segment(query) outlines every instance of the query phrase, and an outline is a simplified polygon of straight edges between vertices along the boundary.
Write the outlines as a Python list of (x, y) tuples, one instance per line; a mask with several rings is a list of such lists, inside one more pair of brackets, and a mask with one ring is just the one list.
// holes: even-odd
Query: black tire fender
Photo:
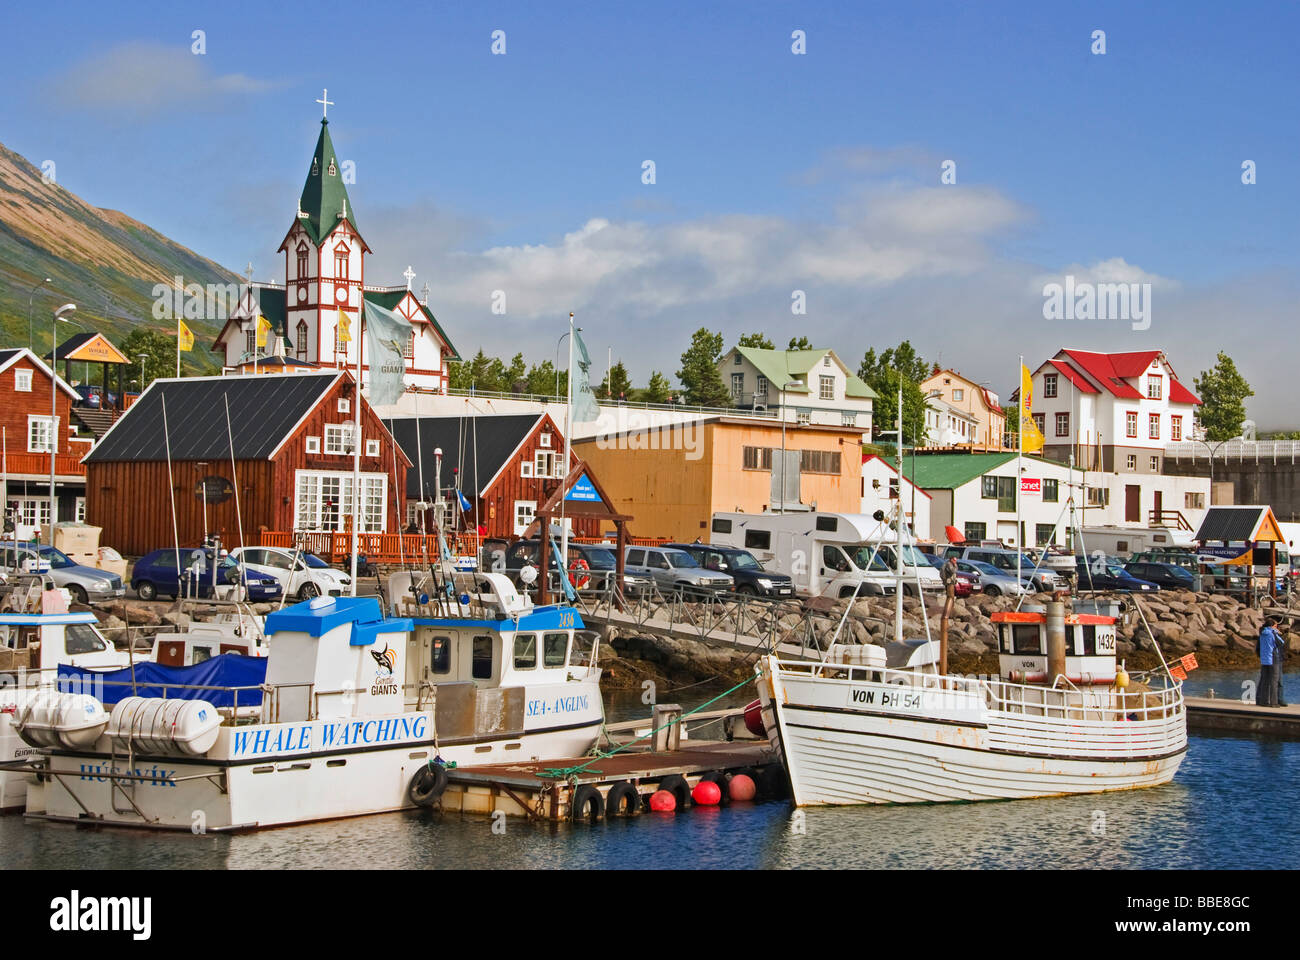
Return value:
[(593, 824), (602, 819), (605, 813), (605, 801), (598, 789), (590, 784), (581, 784), (575, 788), (572, 799), (572, 818), (575, 822), (584, 819)]
[(763, 769), (758, 778), (757, 782), (759, 798), (766, 800), (784, 799), (789, 796), (789, 781), (784, 767), (778, 763), (773, 763)]
[(620, 816), (625, 817), (631, 817), (640, 813), (641, 801), (640, 793), (631, 781), (620, 781), (613, 784), (608, 790), (604, 799), (606, 818), (612, 820)]
[(673, 794), (676, 801), (676, 809), (680, 811), (690, 805), (691, 793), (689, 784), (681, 774), (674, 774), (662, 779), (659, 783), (657, 789), (667, 791)]
[(430, 763), (420, 768), (412, 778), (408, 787), (408, 797), (415, 806), (432, 807), (439, 800), (449, 783), (449, 777), (445, 767), (439, 763)]

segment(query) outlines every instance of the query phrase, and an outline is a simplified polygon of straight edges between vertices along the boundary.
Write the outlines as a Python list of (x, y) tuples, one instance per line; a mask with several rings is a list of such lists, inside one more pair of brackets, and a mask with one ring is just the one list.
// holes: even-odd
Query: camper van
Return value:
[[(773, 571), (790, 575), (799, 595), (842, 597), (858, 592), (865, 595), (893, 595), (895, 588), (897, 534), (888, 526), (865, 514), (803, 512), (783, 514), (714, 513), (711, 526), (711, 544), (745, 548)], [(937, 591), (942, 589), (939, 573), (911, 543), (902, 544), (904, 592), (915, 595), (919, 589)]]
[(1141, 528), (1108, 525), (1082, 528), (1082, 550), (1076, 549), (1078, 553), (1086, 552), (1090, 557), (1100, 551), (1109, 556), (1125, 558), (1137, 553), (1166, 548), (1192, 546), (1191, 534), (1186, 531), (1178, 531), (1168, 527), (1158, 527)]

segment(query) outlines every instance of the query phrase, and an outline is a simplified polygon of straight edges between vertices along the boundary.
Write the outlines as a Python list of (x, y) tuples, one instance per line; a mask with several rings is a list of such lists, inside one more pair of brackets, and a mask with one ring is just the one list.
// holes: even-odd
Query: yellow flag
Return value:
[(271, 324), (264, 316), (259, 314), (257, 319), (256, 334), (256, 345), (259, 347), (265, 347), (267, 343), (267, 335), (271, 328)]
[(1032, 415), (1032, 378), (1028, 368), (1022, 365), (1022, 371), (1020, 395), (1020, 425), (1022, 448), (1025, 452), (1037, 452), (1043, 448), (1045, 440)]
[(183, 321), (178, 321), (178, 349), (185, 352), (191, 352), (194, 344), (194, 336), (192, 332)]
[(340, 308), (337, 312), (338, 318), (338, 325), (337, 340), (340, 342), (349, 342), (353, 339), (350, 334), (350, 319)]

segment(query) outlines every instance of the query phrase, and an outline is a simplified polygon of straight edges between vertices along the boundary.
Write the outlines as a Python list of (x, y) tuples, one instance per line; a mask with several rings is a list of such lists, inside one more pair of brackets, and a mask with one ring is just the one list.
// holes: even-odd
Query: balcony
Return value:
[[(46, 453), (8, 452), (3, 459), (4, 472), (8, 475), (28, 475), (48, 477), (50, 472), (50, 455)], [(55, 476), (85, 476), (85, 466), (81, 462), (82, 454), (58, 454), (55, 458)]]

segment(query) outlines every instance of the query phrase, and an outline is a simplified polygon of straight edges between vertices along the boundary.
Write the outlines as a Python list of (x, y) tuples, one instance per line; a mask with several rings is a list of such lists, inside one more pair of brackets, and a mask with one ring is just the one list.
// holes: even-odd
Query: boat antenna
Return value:
[(168, 422), (164, 389), (159, 387), (161, 408), (164, 425), (164, 439), (167, 458), (170, 501), (172, 519), (176, 565), (178, 577), (178, 590), (181, 590), (180, 579), (182, 575), (182, 569), (180, 561), (179, 537), (171, 453)]

